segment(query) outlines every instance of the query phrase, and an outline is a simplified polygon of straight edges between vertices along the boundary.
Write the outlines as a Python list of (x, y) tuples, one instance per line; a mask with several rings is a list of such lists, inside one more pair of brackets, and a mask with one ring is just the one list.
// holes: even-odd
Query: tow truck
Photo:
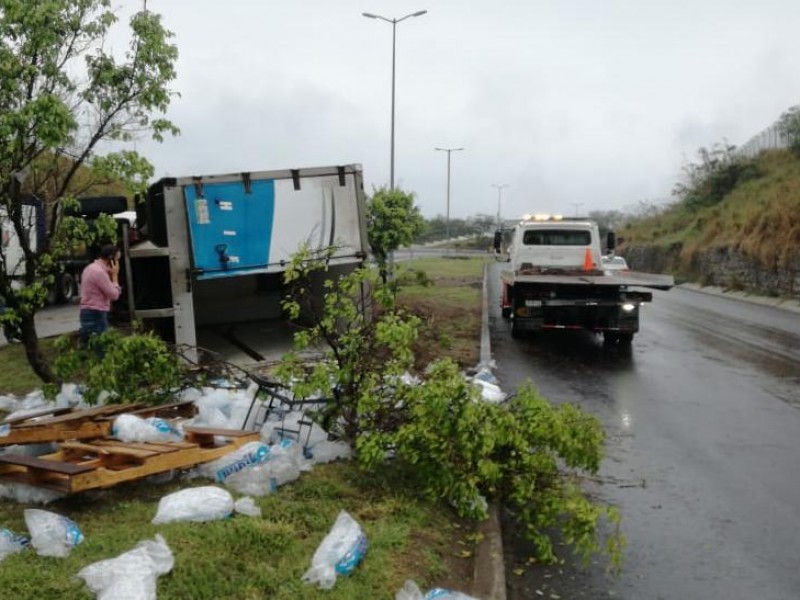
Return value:
[[(640, 306), (653, 300), (652, 290), (669, 290), (675, 285), (672, 275), (641, 273), (625, 269), (611, 268), (617, 241), (613, 231), (606, 235), (606, 254), (603, 253), (598, 225), (591, 220), (538, 214), (526, 216), (513, 227), (507, 250), (510, 268), (501, 272), (501, 310), (504, 318), (510, 319), (512, 337), (517, 338), (530, 333), (548, 330), (587, 330), (602, 335), (606, 344), (629, 346), (639, 329)], [(504, 232), (498, 229), (493, 240), (496, 253), (501, 254)]]

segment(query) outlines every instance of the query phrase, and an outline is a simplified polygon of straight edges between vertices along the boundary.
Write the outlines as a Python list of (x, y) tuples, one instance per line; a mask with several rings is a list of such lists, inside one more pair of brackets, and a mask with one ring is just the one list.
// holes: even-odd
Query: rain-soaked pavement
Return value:
[(493, 353), (501, 385), (508, 391), (530, 379), (551, 401), (576, 403), (601, 418), (608, 434), (607, 455), (598, 477), (586, 485), (594, 496), (621, 508), (628, 545), (622, 576), (608, 577), (601, 561), (582, 568), (568, 563), (557, 567), (528, 566), (531, 548), (516, 536), (513, 525), (504, 529), (509, 600), (533, 598), (704, 599), (736, 599), (787, 600), (800, 598), (800, 314), (680, 289), (658, 294), (643, 310), (641, 328), (629, 352), (606, 348), (592, 335), (560, 335), (514, 341), (497, 308), (497, 263), (489, 275)]

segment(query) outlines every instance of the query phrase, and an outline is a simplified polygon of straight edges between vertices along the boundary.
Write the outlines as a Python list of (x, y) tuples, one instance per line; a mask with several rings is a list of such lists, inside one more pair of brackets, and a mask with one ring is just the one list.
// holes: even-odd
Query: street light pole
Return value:
[(492, 184), (492, 188), (493, 187), (497, 188), (498, 192), (497, 223), (497, 228), (500, 229), (502, 228), (501, 219), (501, 199), (502, 189), (510, 186), (507, 184)]
[(574, 206), (575, 210), (575, 217), (577, 217), (578, 216), (580, 207), (583, 206), (584, 203), (570, 203)]
[(451, 152), (464, 151), (464, 147), (454, 148), (442, 148), (436, 147), (435, 150), (440, 151), (447, 152), (447, 193), (446, 216), (446, 238), (449, 242), (450, 236), (450, 184), (451, 162)]
[(392, 24), (392, 76), (391, 99), (391, 122), (390, 145), (390, 188), (392, 191), (395, 187), (394, 183), (395, 179), (394, 175), (395, 155), (395, 94), (396, 50), (396, 25), (404, 20), (413, 17), (418, 17), (427, 13), (427, 10), (421, 10), (398, 19), (391, 19), (378, 15), (370, 13), (361, 13), (366, 18), (382, 20)]

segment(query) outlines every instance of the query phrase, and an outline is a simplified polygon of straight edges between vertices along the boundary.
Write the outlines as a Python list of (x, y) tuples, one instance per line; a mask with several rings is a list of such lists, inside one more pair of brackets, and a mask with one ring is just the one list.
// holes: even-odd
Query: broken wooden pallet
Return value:
[(0, 421), (0, 426), (8, 424), (9, 428), (7, 435), (0, 435), (0, 446), (18, 444), (55, 442), (69, 440), (100, 438), (110, 434), (113, 418), (122, 413), (129, 413), (143, 418), (157, 416), (162, 418), (191, 417), (196, 412), (193, 403), (189, 401), (157, 406), (147, 406), (140, 404), (113, 404), (84, 409), (44, 409), (35, 413), (9, 420)]
[(68, 441), (61, 444), (57, 452), (36, 458), (12, 454), (0, 455), (0, 483), (20, 483), (72, 493), (98, 488), (112, 487), (117, 484), (176, 469), (184, 469), (215, 460), (232, 452), (247, 443), (259, 440), (259, 433), (235, 430), (196, 428), (186, 427), (186, 440), (179, 442), (137, 443), (125, 443), (106, 438), (87, 442)]

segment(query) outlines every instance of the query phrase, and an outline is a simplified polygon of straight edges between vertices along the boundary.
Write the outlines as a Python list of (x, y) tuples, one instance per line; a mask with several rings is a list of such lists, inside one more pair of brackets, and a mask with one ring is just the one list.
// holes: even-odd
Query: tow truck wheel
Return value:
[(626, 347), (631, 345), (634, 334), (629, 332), (627, 333), (620, 333), (618, 336), (618, 344), (621, 346), (626, 346)]

